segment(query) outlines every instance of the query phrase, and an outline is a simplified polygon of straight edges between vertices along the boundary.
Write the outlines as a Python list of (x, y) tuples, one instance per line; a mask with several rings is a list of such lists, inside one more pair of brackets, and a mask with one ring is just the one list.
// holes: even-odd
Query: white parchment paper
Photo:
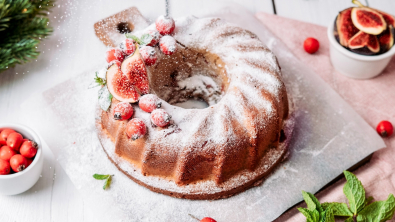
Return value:
[[(106, 221), (147, 221), (151, 222), (166, 221), (196, 221), (187, 214), (192, 214), (199, 218), (210, 216), (219, 221), (272, 221), (290, 207), (302, 200), (301, 189), (314, 193), (347, 169), (373, 152), (384, 147), (384, 143), (374, 130), (332, 89), (319, 77), (296, 59), (288, 49), (277, 39), (251, 14), (238, 6), (231, 5), (215, 12), (216, 8), (206, 9), (203, 13), (221, 17), (253, 32), (275, 52), (282, 68), (283, 76), (289, 94), (294, 98), (296, 117), (296, 127), (291, 143), (288, 159), (259, 186), (227, 199), (212, 201), (195, 201), (178, 199), (155, 193), (138, 185), (124, 175), (109, 161), (98, 140), (95, 130), (95, 109), (97, 101), (97, 90), (87, 90), (96, 70), (102, 67), (96, 67), (46, 91), (25, 103), (23, 107), (30, 110), (30, 116), (26, 121), (35, 126), (49, 146), (59, 162), (84, 198), (85, 205)], [(102, 188), (103, 182), (94, 180), (91, 176), (95, 173), (115, 175), (110, 189), (105, 192)]]

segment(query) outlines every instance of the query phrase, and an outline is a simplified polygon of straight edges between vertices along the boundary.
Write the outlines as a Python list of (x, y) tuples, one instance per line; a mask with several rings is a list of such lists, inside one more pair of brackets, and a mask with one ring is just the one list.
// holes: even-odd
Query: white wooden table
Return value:
[[(50, 38), (42, 42), (39, 48), (42, 53), (36, 61), (10, 69), (0, 75), (0, 122), (21, 122), (21, 117), (16, 114), (21, 104), (31, 96), (55, 85), (93, 66), (104, 62), (103, 53), (105, 49), (101, 42), (94, 36), (93, 24), (99, 20), (131, 6), (137, 6), (142, 14), (153, 21), (157, 16), (164, 13), (165, 0), (137, 0), (87, 1), (58, 0), (50, 15), (51, 25), (55, 31)], [(48, 148), (44, 148), (45, 160), (42, 176), (36, 185), (28, 191), (22, 194), (14, 196), (0, 196), (0, 221), (38, 221), (42, 222), (51, 221), (100, 221), (100, 218), (96, 218), (93, 210), (85, 204), (84, 200), (57, 162)], [(325, 26), (332, 22), (337, 12), (352, 5), (350, 0), (232, 0), (254, 12), (263, 11), (269, 13), (275, 13), (282, 16), (313, 23)], [(175, 17), (192, 14), (195, 10), (204, 5), (211, 5), (213, 0), (170, 0), (170, 13)], [(395, 0), (362, 0), (361, 2), (385, 11), (395, 14)]]

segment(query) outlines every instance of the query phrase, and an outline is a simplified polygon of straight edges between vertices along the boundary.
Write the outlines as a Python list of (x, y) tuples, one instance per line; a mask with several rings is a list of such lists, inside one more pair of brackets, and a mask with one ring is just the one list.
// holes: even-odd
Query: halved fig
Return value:
[(121, 65), (121, 70), (124, 75), (128, 78), (131, 83), (138, 91), (141, 95), (150, 93), (149, 92), (149, 85), (148, 76), (149, 72), (144, 63), (139, 51), (138, 46), (136, 46), (136, 50), (133, 54), (126, 58), (124, 60)]
[(387, 24), (382, 15), (378, 12), (377, 11), (367, 7), (356, 7), (352, 9), (351, 14), (352, 21), (353, 23), (359, 30), (369, 34), (375, 35), (379, 35), (381, 33), (386, 29), (387, 25)]
[(376, 36), (374, 35), (368, 34), (362, 31), (359, 31), (356, 35), (351, 38), (348, 43), (349, 47), (350, 50), (356, 53), (366, 55), (372, 55), (377, 54), (380, 50), (380, 45), (378, 40)]
[(340, 44), (345, 47), (348, 47), (348, 43), (349, 39), (357, 33), (360, 31), (354, 26), (352, 22), (351, 15), (352, 8), (347, 8), (339, 13), (335, 21), (335, 29), (334, 31), (335, 37)]
[(388, 51), (394, 44), (395, 39), (395, 30), (393, 26), (391, 25), (389, 25), (387, 29), (380, 35), (378, 37), (380, 45), (380, 53), (384, 53)]
[(391, 15), (385, 12), (375, 9), (374, 10), (378, 12), (382, 15), (388, 26), (391, 25), (394, 27), (395, 27), (395, 20), (394, 16)]
[(138, 101), (140, 95), (139, 94), (136, 89), (125, 75), (124, 76), (119, 65), (119, 63), (114, 63), (108, 68), (106, 76), (108, 90), (113, 96), (115, 98), (120, 101), (132, 103)]

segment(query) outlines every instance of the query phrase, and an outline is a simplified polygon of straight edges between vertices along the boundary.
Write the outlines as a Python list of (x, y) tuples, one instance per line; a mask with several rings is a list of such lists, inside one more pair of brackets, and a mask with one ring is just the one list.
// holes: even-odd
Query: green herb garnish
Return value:
[(343, 171), (347, 181), (343, 188), (343, 191), (348, 200), (348, 204), (335, 202), (321, 204), (313, 194), (303, 191), (302, 190), (303, 197), (307, 205), (307, 208), (297, 208), (306, 218), (306, 222), (335, 222), (335, 216), (340, 217), (347, 217), (344, 222), (384, 222), (393, 218), (395, 210), (395, 199), (392, 193), (388, 196), (387, 200), (370, 203), (373, 199), (372, 197), (365, 198), (365, 190), (362, 184), (355, 175), (347, 171)]
[(142, 46), (149, 44), (152, 41), (153, 37), (151, 35), (147, 34), (142, 35), (141, 38), (139, 38), (129, 33), (127, 33), (124, 35), (128, 38), (131, 38), (132, 39), (138, 44)]
[(93, 177), (94, 178), (98, 180), (105, 180), (104, 187), (103, 185), (103, 190), (105, 190), (109, 188), (112, 180), (112, 176), (114, 175), (111, 175), (107, 174), (109, 175), (94, 174)]

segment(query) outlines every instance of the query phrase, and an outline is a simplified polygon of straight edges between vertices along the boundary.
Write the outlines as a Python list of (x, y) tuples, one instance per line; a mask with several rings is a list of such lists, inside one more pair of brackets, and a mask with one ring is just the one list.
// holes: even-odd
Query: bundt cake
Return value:
[[(114, 119), (113, 108), (119, 101), (113, 97), (109, 111), (98, 110), (97, 123), (99, 138), (108, 157), (120, 170), (136, 182), (154, 191), (179, 198), (196, 199), (212, 199), (225, 198), (258, 184), (283, 158), (293, 127), (293, 122), (289, 113), (288, 97), (277, 60), (271, 51), (259, 40), (255, 34), (217, 18), (205, 18), (185, 17), (175, 21), (176, 27), (172, 36), (176, 39), (177, 49), (173, 55), (168, 55), (158, 52), (158, 60), (155, 65), (147, 67), (150, 93), (155, 94), (161, 99), (161, 105), (172, 117), (170, 125), (164, 128), (155, 126), (150, 120), (150, 114), (141, 110), (137, 104), (132, 104), (134, 111), (134, 117), (143, 120), (147, 127), (147, 135), (134, 141), (128, 138), (125, 132), (128, 120), (120, 121)], [(209, 106), (203, 109), (187, 109), (174, 105), (191, 99), (204, 100)]]

